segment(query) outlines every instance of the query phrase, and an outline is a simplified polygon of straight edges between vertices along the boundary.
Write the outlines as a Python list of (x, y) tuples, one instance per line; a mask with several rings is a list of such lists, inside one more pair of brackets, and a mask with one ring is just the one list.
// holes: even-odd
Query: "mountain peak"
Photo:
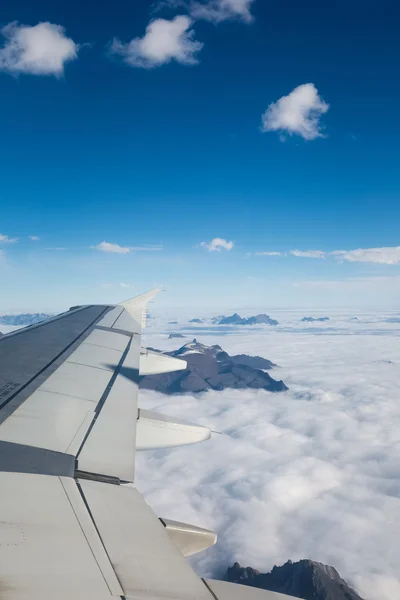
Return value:
[(234, 314), (228, 317), (224, 316), (218, 319), (219, 320), (214, 319), (214, 323), (217, 323), (223, 325), (252, 325), (259, 324), (278, 325), (278, 321), (275, 320), (270, 317), (267, 314), (263, 313), (253, 316), (246, 318), (242, 318), (238, 313), (234, 313)]
[(227, 569), (226, 578), (230, 582), (242, 584), (258, 588), (294, 596), (308, 600), (363, 600), (342, 578), (334, 567), (308, 559), (304, 559), (297, 562), (288, 561), (282, 566), (276, 566), (268, 573), (262, 573), (250, 567), (243, 568), (237, 561), (232, 567)]
[(287, 388), (283, 382), (273, 379), (266, 371), (276, 366), (271, 361), (259, 356), (237, 355), (231, 356), (218, 345), (208, 346), (199, 342), (195, 338), (176, 350), (165, 353), (171, 356), (184, 359), (187, 363), (187, 368), (183, 371), (165, 374), (145, 376), (141, 380), (141, 388), (152, 389), (167, 394), (184, 393), (190, 392), (194, 393), (203, 392), (210, 389), (221, 390), (228, 388), (245, 389), (243, 388), (262, 389), (274, 392), (285, 391)]

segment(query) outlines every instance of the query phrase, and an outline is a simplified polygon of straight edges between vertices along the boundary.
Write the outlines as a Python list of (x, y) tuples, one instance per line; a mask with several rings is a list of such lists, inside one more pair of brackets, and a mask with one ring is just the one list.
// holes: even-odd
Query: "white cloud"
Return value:
[(18, 238), (10, 238), (9, 236), (2, 234), (0, 234), (0, 243), (14, 243), (18, 241)]
[(330, 254), (339, 259), (351, 262), (362, 262), (388, 264), (400, 264), (400, 246), (396, 247), (386, 247), (362, 249), (363, 248), (348, 251), (342, 250), (335, 251)]
[(128, 247), (123, 247), (117, 244), (110, 243), (105, 241), (102, 242), (95, 246), (91, 246), (91, 248), (104, 252), (110, 253), (125, 254), (129, 253), (132, 250)]
[[(330, 326), (337, 331), (324, 331), (325, 327), (296, 332), (302, 313), (295, 312), (292, 317), (284, 312), (284, 320), (292, 319), (292, 324), (270, 332), (266, 354), (265, 334), (214, 336), (201, 340), (209, 344), (218, 343), (231, 354), (244, 353), (263, 355), (282, 366), (271, 375), (283, 379), (291, 390), (278, 394), (249, 390), (228, 390), (200, 395), (170, 396), (142, 391), (139, 400), (140, 406), (195, 423), (206, 424), (223, 433), (204, 443), (188, 447), (137, 454), (137, 485), (158, 515), (215, 529), (219, 538), (216, 546), (191, 560), (201, 575), (219, 575), (236, 560), (265, 572), (289, 559), (309, 558), (332, 565), (367, 600), (392, 600), (400, 596), (400, 554), (396, 551), (400, 534), (400, 468), (398, 458), (400, 439), (400, 415), (398, 403), (400, 352), (397, 325), (382, 333), (380, 324), (347, 324), (348, 330), (331, 319)], [(151, 346), (163, 348), (162, 336), (152, 335)], [(168, 348), (177, 347), (172, 340)]]
[(222, 249), (224, 249), (228, 251), (232, 250), (234, 246), (234, 242), (225, 240), (226, 239), (220, 238), (213, 238), (209, 243), (205, 242), (204, 241), (200, 243), (200, 246), (206, 249), (211, 252), (215, 251), (219, 251)]
[(282, 252), (272, 251), (270, 252), (255, 252), (254, 255), (259, 256), (282, 256)]
[(109, 253), (126, 254), (130, 252), (137, 251), (161, 251), (164, 247), (161, 245), (139, 246), (125, 247), (115, 244), (104, 241), (90, 248)]
[(121, 282), (120, 281), (119, 286), (124, 289), (133, 287), (133, 284), (129, 283)]
[(291, 250), (289, 253), (294, 256), (298, 257), (313, 258), (322, 259), (326, 258), (326, 253), (322, 251), (318, 250), (301, 251), (299, 250)]
[(63, 75), (65, 63), (77, 58), (79, 47), (74, 41), (65, 35), (65, 30), (62, 26), (46, 22), (42, 22), (34, 26), (19, 25), (18, 22), (12, 22), (5, 26), (1, 31), (6, 40), (5, 45), (0, 50), (0, 70), (6, 71), (15, 74), (52, 75), (59, 76)]
[(40, 239), (40, 237), (36, 236), (29, 236), (29, 239), (32, 241), (39, 241)]
[(191, 28), (192, 21), (188, 16), (178, 15), (173, 20), (157, 19), (148, 24), (144, 38), (135, 38), (125, 45), (118, 39), (114, 39), (111, 49), (112, 52), (123, 56), (125, 62), (132, 66), (146, 68), (153, 68), (168, 63), (173, 59), (182, 64), (190, 65), (198, 63), (196, 55), (204, 45), (194, 39), (194, 32)]
[(202, 19), (217, 23), (231, 19), (239, 19), (248, 23), (252, 21), (251, 7), (255, 0), (210, 0), (205, 2), (194, 1), (190, 3), (190, 14), (195, 19)]
[(330, 252), (326, 252), (319, 250), (302, 251), (298, 250), (293, 250), (288, 253), (294, 256), (301, 257), (315, 258), (322, 259), (330, 256), (340, 260), (351, 262), (361, 262), (387, 264), (400, 264), (400, 246), (396, 247), (366, 248), (361, 248), (353, 250), (338, 250)]
[(262, 116), (262, 132), (275, 131), (279, 131), (288, 135), (296, 134), (302, 137), (306, 140), (312, 140), (323, 136), (320, 129), (320, 116), (328, 111), (329, 105), (320, 98), (318, 91), (313, 83), (307, 83), (296, 87), (289, 95), (281, 97), (277, 102), (271, 104)]

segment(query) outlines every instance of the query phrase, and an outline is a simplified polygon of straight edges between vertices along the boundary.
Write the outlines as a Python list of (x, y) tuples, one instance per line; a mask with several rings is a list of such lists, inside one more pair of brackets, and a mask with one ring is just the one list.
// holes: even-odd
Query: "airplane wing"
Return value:
[(48, 320), (0, 337), (0, 600), (109, 600), (113, 598), (132, 600), (284, 600), (287, 596), (198, 577), (184, 558), (214, 544), (217, 536), (208, 530), (157, 517), (133, 485), (136, 450), (184, 445), (208, 439), (212, 435), (209, 428), (184, 423), (138, 408), (138, 383), (140, 375), (185, 369), (185, 361), (141, 349), (141, 335), (145, 320), (147, 302), (153, 298), (157, 290), (118, 305), (79, 306)]

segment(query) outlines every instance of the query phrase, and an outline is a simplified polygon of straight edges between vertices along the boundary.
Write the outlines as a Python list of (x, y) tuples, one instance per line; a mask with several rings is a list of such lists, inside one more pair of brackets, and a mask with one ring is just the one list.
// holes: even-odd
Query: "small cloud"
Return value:
[(201, 19), (217, 23), (227, 20), (236, 19), (242, 20), (243, 22), (250, 23), (253, 19), (251, 12), (251, 7), (255, 0), (210, 0), (206, 2), (198, 1), (190, 2), (189, 7), (190, 13), (193, 19), (197, 20)]
[(342, 250), (331, 252), (331, 255), (340, 260), (344, 260), (350, 262), (361, 262), (387, 264), (400, 264), (400, 246), (397, 247), (389, 247), (373, 248), (361, 249), (363, 248), (348, 251)]
[(133, 284), (121, 282), (120, 281), (119, 286), (124, 289), (133, 287)]
[(114, 284), (110, 283), (105, 283), (101, 284), (101, 287), (105, 289), (109, 289), (113, 287)]
[(15, 20), (2, 28), (1, 32), (5, 39), (5, 44), (0, 50), (0, 70), (15, 74), (52, 75), (59, 77), (63, 75), (65, 63), (77, 58), (79, 47), (73, 40), (65, 36), (65, 30), (62, 26), (46, 22), (42, 22), (34, 26), (19, 25)]
[(257, 256), (282, 256), (282, 254), (281, 252), (273, 251), (268, 252), (268, 251), (266, 252), (255, 252), (254, 255)]
[(129, 253), (132, 250), (128, 247), (123, 247), (117, 244), (110, 243), (105, 241), (102, 242), (95, 246), (91, 246), (91, 248), (104, 252), (110, 253), (125, 254)]
[(104, 252), (122, 254), (126, 254), (130, 252), (139, 251), (161, 251), (164, 247), (161, 245), (137, 246), (138, 247), (123, 247), (119, 245), (104, 241), (94, 246), (90, 246), (90, 248), (98, 250)]
[(36, 236), (29, 236), (29, 239), (32, 241), (39, 241), (40, 239), (40, 237)]
[(290, 254), (297, 257), (314, 258), (321, 259), (325, 259), (326, 257), (326, 253), (322, 251), (318, 250), (301, 251), (299, 250), (292, 250), (288, 253)]
[(262, 116), (262, 132), (276, 131), (290, 135), (296, 134), (302, 137), (306, 140), (312, 140), (323, 136), (320, 129), (320, 116), (328, 111), (329, 105), (320, 98), (318, 91), (313, 83), (308, 83), (296, 87), (289, 95), (281, 97), (277, 102), (270, 104), (267, 110)]
[(0, 234), (0, 243), (16, 243), (18, 240), (18, 238), (10, 238), (9, 236), (2, 234)]
[(118, 39), (114, 39), (111, 48), (112, 53), (121, 55), (126, 63), (133, 67), (152, 68), (168, 63), (173, 60), (185, 65), (192, 65), (198, 62), (196, 55), (203, 47), (202, 43), (194, 40), (194, 32), (191, 28), (192, 21), (188, 16), (178, 15), (173, 20), (158, 19), (151, 21), (146, 29), (146, 33), (143, 38), (136, 38), (125, 44)]
[(225, 240), (226, 239), (220, 238), (214, 238), (208, 243), (204, 242), (204, 241), (200, 243), (200, 246), (206, 249), (210, 252), (217, 251), (221, 251), (219, 250), (224, 249), (228, 251), (232, 250), (234, 246), (234, 242)]

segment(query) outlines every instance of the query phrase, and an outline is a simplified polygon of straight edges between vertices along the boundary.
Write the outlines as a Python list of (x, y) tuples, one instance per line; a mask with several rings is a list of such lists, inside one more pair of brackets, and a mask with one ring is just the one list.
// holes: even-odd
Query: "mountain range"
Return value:
[(282, 381), (275, 380), (265, 371), (276, 367), (274, 363), (260, 356), (237, 355), (231, 356), (218, 345), (207, 346), (198, 342), (194, 339), (175, 351), (164, 353), (167, 355), (184, 359), (187, 363), (187, 367), (184, 371), (155, 375), (143, 376), (140, 381), (140, 388), (154, 390), (166, 394), (189, 393), (197, 393), (209, 390), (223, 390), (227, 388), (246, 389), (244, 388), (262, 389), (274, 392), (284, 391), (288, 389)]
[(247, 318), (243, 318), (237, 313), (232, 314), (234, 315), (228, 316), (221, 316), (213, 318), (212, 321), (214, 324), (227, 325), (254, 325), (259, 324), (278, 325), (278, 321), (271, 318), (265, 314), (260, 314)]
[(315, 318), (310, 316), (308, 317), (304, 317), (300, 320), (303, 322), (321, 322), (328, 321), (329, 319), (329, 317), (321, 317)]
[(34, 314), (28, 314), (6, 315), (0, 316), (0, 325), (15, 326), (26, 326), (34, 324), (49, 318), (54, 315), (43, 313), (36, 313)]
[(270, 573), (262, 573), (250, 567), (243, 568), (237, 561), (232, 567), (228, 568), (225, 577), (227, 581), (293, 596), (306, 600), (363, 600), (340, 576), (336, 569), (330, 566), (310, 560), (302, 560), (295, 562), (289, 561), (280, 567), (274, 566)]

